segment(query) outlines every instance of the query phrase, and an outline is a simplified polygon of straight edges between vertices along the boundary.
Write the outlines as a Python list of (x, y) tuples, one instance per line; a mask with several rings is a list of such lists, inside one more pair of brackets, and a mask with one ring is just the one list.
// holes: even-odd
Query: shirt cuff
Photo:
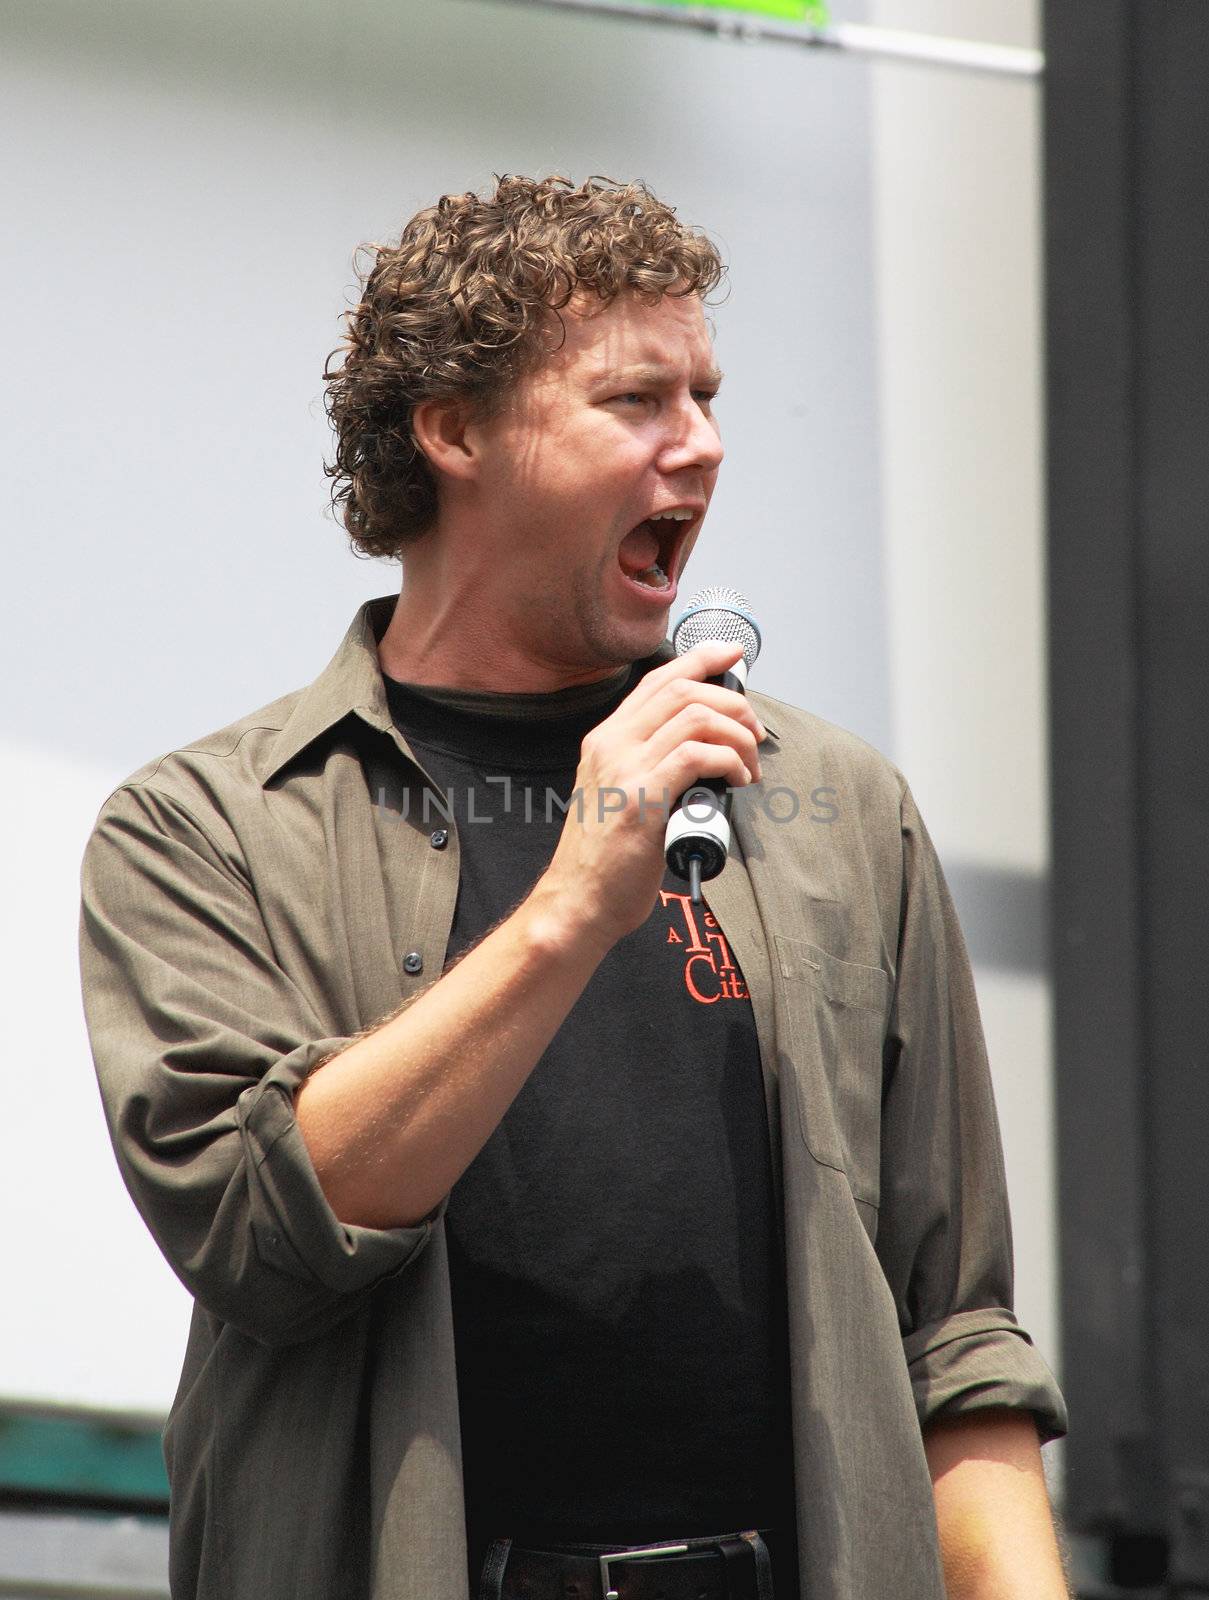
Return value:
[(1011, 1312), (998, 1306), (958, 1313), (928, 1325), (904, 1337), (903, 1344), (921, 1427), (941, 1415), (954, 1416), (997, 1407), (1033, 1412), (1043, 1444), (1067, 1432), (1067, 1409), (1054, 1377)]
[(322, 1286), (337, 1295), (353, 1294), (405, 1269), (425, 1246), (447, 1203), (446, 1199), (419, 1225), (389, 1229), (375, 1229), (340, 1222), (326, 1200), (294, 1114), (294, 1093), (311, 1070), (349, 1045), (350, 1039), (334, 1038), (309, 1042), (279, 1059), (263, 1077), (239, 1096), (236, 1113), (245, 1149), (251, 1227), (258, 1253), (271, 1266), (290, 1275)]

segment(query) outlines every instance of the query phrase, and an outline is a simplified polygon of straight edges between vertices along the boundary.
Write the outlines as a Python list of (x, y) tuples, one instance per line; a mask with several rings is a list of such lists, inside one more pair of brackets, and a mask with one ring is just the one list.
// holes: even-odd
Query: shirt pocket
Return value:
[(842, 960), (809, 942), (776, 935), (782, 1006), (779, 1015), (781, 1053), (795, 1082), (801, 1135), (814, 1160), (843, 1172), (855, 1199), (875, 1207), (879, 1204), (882, 1059), (890, 981), (883, 969)]

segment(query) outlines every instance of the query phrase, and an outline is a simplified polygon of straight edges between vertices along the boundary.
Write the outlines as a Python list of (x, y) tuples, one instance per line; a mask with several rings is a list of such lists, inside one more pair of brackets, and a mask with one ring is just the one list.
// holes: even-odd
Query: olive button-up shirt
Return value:
[[(141, 769), (106, 801), (83, 862), (82, 960), (87, 1018), (114, 1150), (136, 1205), (197, 1306), (164, 1444), (171, 1482), (171, 1577), (177, 1600), (465, 1600), (468, 1595), (456, 1378), (442, 1207), (418, 1227), (377, 1230), (342, 1224), (328, 1208), (294, 1117), (294, 1093), (309, 1071), (440, 976), (460, 877), (456, 828), (441, 843), (422, 819), (423, 774), (389, 717), (376, 648), (394, 597), (362, 607), (332, 664), (310, 687)], [(1011, 1312), (1011, 1244), (999, 1139), (976, 1002), (964, 946), (936, 856), (902, 774), (862, 741), (802, 711), (753, 694), (767, 727), (762, 784), (736, 798), (733, 854), (707, 895), (752, 993), (784, 1226), (799, 1557), (804, 1600), (944, 1600), (921, 1422), (993, 1405), (1032, 1411), (1045, 1438), (1064, 1431), (1064, 1406), (1051, 1376)], [(409, 813), (376, 797), (411, 795)]]

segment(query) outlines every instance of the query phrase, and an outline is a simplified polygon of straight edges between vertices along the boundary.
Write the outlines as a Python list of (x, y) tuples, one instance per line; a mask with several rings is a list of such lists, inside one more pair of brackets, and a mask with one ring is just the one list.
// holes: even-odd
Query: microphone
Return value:
[[(689, 882), (692, 904), (701, 904), (701, 883), (721, 873), (729, 853), (731, 790), (721, 778), (702, 780), (684, 792), (670, 814), (665, 833), (665, 858), (670, 871)], [(697, 593), (675, 623), (671, 639), (677, 655), (683, 655), (700, 643), (714, 641), (740, 645), (744, 655), (728, 672), (708, 680), (743, 694), (748, 672), (758, 656), (761, 644), (760, 630), (750, 612), (749, 602), (735, 589), (713, 585)]]

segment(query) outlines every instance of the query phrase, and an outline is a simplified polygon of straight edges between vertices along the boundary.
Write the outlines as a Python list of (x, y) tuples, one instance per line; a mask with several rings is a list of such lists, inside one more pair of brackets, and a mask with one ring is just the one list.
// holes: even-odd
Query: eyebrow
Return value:
[[(640, 363), (614, 370), (602, 369), (597, 376), (597, 381), (624, 384), (629, 383), (654, 386), (670, 386), (678, 376), (678, 369), (656, 363)], [(704, 373), (699, 383), (694, 383), (694, 387), (708, 386), (716, 389), (722, 384), (723, 372), (714, 365)]]

